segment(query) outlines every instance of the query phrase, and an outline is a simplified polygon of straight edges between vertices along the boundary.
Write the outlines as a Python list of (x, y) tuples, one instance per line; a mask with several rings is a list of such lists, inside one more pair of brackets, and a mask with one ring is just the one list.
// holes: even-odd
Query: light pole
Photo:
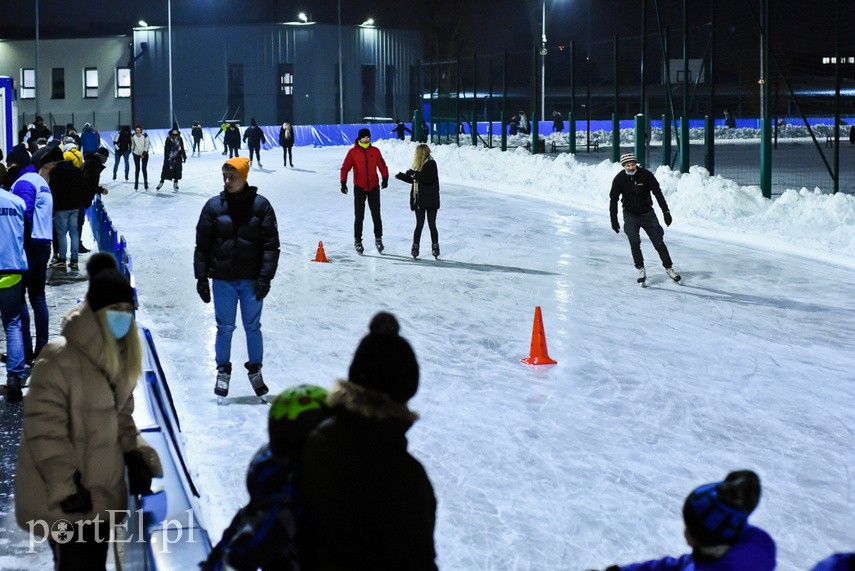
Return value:
[(344, 115), (343, 92), (344, 92), (343, 79), (342, 42), (341, 29), (341, 0), (337, 0), (338, 18), (338, 59), (339, 67), (338, 71), (339, 81), (339, 124), (344, 124)]
[(168, 0), (168, 62), (169, 92), (169, 120), (168, 129), (171, 130), (174, 120), (173, 97), (173, 73), (172, 50), (172, 41), (171, 18), (172, 13), (171, 8), (171, 0)]

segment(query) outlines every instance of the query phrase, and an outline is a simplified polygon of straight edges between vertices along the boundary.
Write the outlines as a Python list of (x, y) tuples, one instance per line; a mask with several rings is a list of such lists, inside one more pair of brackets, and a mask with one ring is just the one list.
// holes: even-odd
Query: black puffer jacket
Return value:
[(278, 228), (275, 212), (266, 198), (257, 194), (257, 188), (247, 185), (238, 193), (222, 192), (208, 201), (203, 208), (196, 229), (196, 246), (194, 254), (194, 273), (196, 278), (211, 278), (229, 280), (265, 278), (272, 281), (277, 269), (280, 250)]
[(348, 382), (339, 382), (329, 396), (334, 412), (333, 417), (321, 424), (309, 438), (304, 456), (305, 483), (304, 492), (308, 522), (310, 553), (314, 555), (317, 571), (337, 570), (360, 571), (436, 571), (434, 536), (436, 501), (432, 486), (422, 465), (408, 452), (406, 434), (417, 416), (406, 407), (378, 397), (375, 392)]

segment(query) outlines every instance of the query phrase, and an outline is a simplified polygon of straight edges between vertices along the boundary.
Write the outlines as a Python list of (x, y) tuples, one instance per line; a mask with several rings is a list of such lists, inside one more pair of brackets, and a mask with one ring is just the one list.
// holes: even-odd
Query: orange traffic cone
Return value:
[(329, 263), (330, 261), (326, 256), (324, 249), (323, 242), (319, 240), (316, 256), (312, 261), (315, 262), (320, 262)]
[(544, 365), (557, 364), (557, 362), (549, 357), (548, 353), (541, 312), (541, 309), (538, 305), (535, 309), (535, 313), (529, 357), (521, 359), (521, 362), (530, 365)]

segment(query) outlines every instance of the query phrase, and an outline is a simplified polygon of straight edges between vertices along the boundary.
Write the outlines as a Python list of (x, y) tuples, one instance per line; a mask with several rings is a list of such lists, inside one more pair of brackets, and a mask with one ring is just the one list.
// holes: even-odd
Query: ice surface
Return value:
[[(855, 197), (792, 190), (774, 202), (696, 167), (683, 176), (661, 167), (657, 172), (675, 219), (665, 238), (685, 286), (670, 281), (645, 239), (649, 289), (637, 286), (626, 237), (610, 231), (607, 190), (619, 167), (607, 161), (589, 167), (566, 155), (554, 157), (433, 145), (441, 180), (442, 206), (438, 218), (442, 257), (409, 258), (414, 218), (408, 207), (408, 187), (393, 178), (382, 195), (385, 256), (373, 249), (371, 216), (365, 216), (365, 257), (353, 251), (353, 197), (339, 193), (338, 172), (346, 148), (294, 148), (296, 168), (252, 169), (249, 179), (277, 210), (282, 247), (279, 270), (264, 309), (265, 379), (273, 392), (303, 381), (328, 386), (346, 374), (352, 354), (372, 315), (382, 309), (396, 314), (421, 363), (421, 386), (411, 406), (422, 416), (409, 434), (412, 451), (425, 465), (438, 497), (436, 544), (441, 569), (578, 570), (683, 553), (681, 507), (688, 491), (738, 468), (756, 469), (765, 485), (761, 504), (751, 519), (777, 539), (780, 570), (803, 570), (832, 552), (855, 549), (852, 397), (855, 362)], [(214, 393), (213, 308), (197, 299), (192, 268), (195, 223), (203, 203), (222, 188), (219, 168), (224, 157), (214, 152), (188, 160), (180, 191), (135, 192), (129, 183), (111, 183), (106, 208), (130, 246), (139, 288), (141, 321), (152, 329), (178, 410), (190, 461), (214, 541), (246, 498), (244, 472), (254, 450), (266, 440), (266, 407), (252, 403), (218, 407)], [(559, 365), (542, 368), (519, 364), (528, 353), (535, 305), (541, 306), (550, 355)], [(253, 394), (241, 366), (247, 355), (240, 327), (234, 338), (232, 396)], [(379, 142), (392, 174), (408, 169), (414, 146), (407, 142)], [(332, 264), (311, 263), (320, 239)], [(279, 165), (279, 149), (262, 153), (265, 165)], [(154, 156), (149, 166), (156, 184), (160, 156)], [(429, 252), (429, 232), (424, 228), (421, 252)]]

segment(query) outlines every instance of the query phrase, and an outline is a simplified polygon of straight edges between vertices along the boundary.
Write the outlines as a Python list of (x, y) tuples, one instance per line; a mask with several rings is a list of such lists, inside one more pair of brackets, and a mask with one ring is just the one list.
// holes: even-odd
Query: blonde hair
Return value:
[(102, 357), (105, 369), (109, 377), (114, 378), (124, 377), (130, 384), (135, 384), (142, 373), (143, 367), (143, 357), (141, 339), (134, 319), (128, 332), (124, 338), (117, 340), (111, 332), (107, 323), (106, 310), (102, 309), (94, 312), (102, 332), (103, 340)]
[(416, 148), (414, 153), (414, 157), (412, 165), (413, 170), (420, 171), (430, 156), (431, 153), (430, 148), (427, 144), (421, 143)]

